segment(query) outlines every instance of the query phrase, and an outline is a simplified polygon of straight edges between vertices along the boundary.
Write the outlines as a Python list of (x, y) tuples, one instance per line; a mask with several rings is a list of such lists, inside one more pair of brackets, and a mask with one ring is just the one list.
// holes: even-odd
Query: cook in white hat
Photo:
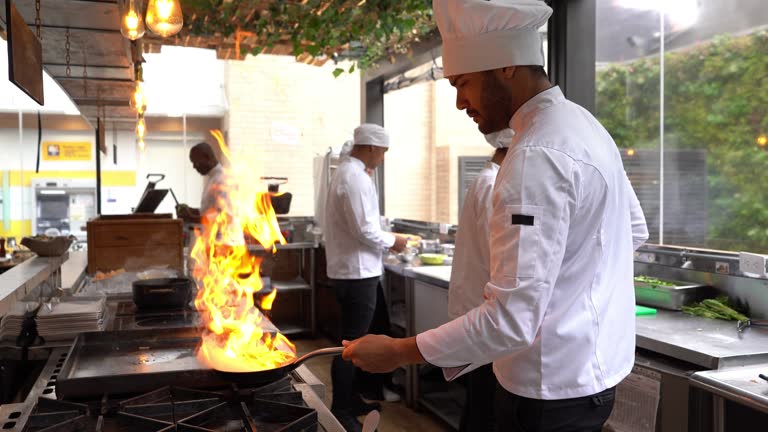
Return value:
[(434, 12), (443, 41), (444, 74), (457, 90), (456, 108), (466, 111), (485, 135), (509, 127), (514, 133), (494, 186), (490, 233), (490, 281), (483, 287), (485, 302), (450, 322), (412, 338), (399, 339), (370, 335), (347, 343), (343, 356), (367, 371), (389, 370), (405, 364), (427, 362), (442, 367), (450, 380), (491, 361), (499, 386), (496, 393), (496, 418), (498, 431), (599, 431), (612, 411), (616, 386), (632, 371), (635, 347), (633, 265), (633, 253), (648, 237), (644, 216), (625, 173), (616, 145), (602, 125), (585, 109), (567, 100), (559, 88), (551, 85), (542, 67), (544, 60), (538, 31), (552, 12), (541, 0), (433, 0)]
[[(383, 231), (380, 222), (379, 202), (375, 186), (367, 171), (376, 169), (383, 161), (389, 146), (389, 135), (383, 127), (372, 124), (364, 124), (355, 129), (352, 149), (339, 165), (332, 177), (328, 192), (325, 210), (325, 249), (327, 261), (327, 274), (340, 307), (343, 339), (353, 339), (361, 337), (369, 331), (377, 308), (386, 307), (377, 297), (383, 264), (382, 255), (388, 248), (398, 252), (404, 250), (407, 242), (404, 238)], [(361, 426), (356, 417), (380, 407), (376, 404), (365, 403), (360, 396), (361, 386), (354, 365), (335, 356), (332, 366), (333, 398), (331, 410), (346, 430), (359, 430)], [(383, 394), (384, 388), (366, 389)]]

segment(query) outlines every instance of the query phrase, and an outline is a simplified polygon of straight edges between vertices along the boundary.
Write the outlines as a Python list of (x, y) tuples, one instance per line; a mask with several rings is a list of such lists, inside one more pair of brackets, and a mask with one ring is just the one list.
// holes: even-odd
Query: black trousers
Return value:
[[(353, 340), (361, 337), (368, 333), (375, 313), (377, 301), (377, 288), (379, 284), (379, 277), (354, 280), (330, 280), (331, 284), (335, 291), (337, 300), (341, 310), (341, 337), (345, 340)], [(360, 388), (357, 377), (359, 372), (351, 362), (343, 360), (340, 356), (335, 356), (332, 361), (331, 372), (333, 391), (332, 410), (347, 410), (353, 407), (361, 401)]]
[(610, 416), (614, 403), (615, 395), (615, 387), (590, 396), (570, 399), (556, 400), (545, 400), (531, 399), (515, 395), (498, 385), (496, 393), (496, 409), (497, 431), (502, 432), (600, 432), (604, 424)]
[(462, 415), (459, 432), (493, 432), (495, 429), (495, 418), (494, 411), (495, 396), (497, 381), (492, 369), (492, 364), (488, 364), (468, 373), (463, 377), (466, 388), (466, 401)]
[[(382, 285), (379, 280), (376, 289), (376, 304), (373, 317), (367, 333), (372, 334), (381, 334), (388, 335), (391, 331), (391, 323)], [(391, 383), (391, 373), (375, 374), (367, 372), (357, 369), (359, 390), (364, 394), (375, 396), (374, 399), (379, 399), (383, 398), (383, 387)]]

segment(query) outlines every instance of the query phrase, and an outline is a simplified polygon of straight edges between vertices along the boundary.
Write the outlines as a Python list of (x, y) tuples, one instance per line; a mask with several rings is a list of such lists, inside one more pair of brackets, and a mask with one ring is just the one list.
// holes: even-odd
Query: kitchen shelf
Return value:
[(293, 291), (300, 291), (311, 290), (311, 286), (304, 279), (300, 278), (295, 279), (290, 281), (272, 281), (272, 286), (277, 289), (278, 292)]

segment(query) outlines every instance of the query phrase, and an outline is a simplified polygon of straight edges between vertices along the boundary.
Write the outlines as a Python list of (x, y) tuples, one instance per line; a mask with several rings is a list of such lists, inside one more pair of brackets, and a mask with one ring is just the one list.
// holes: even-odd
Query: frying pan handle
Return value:
[(327, 348), (315, 350), (308, 353), (298, 358), (292, 365), (297, 366), (310, 359), (323, 356), (332, 356), (341, 355), (345, 347), (334, 347), (332, 348)]

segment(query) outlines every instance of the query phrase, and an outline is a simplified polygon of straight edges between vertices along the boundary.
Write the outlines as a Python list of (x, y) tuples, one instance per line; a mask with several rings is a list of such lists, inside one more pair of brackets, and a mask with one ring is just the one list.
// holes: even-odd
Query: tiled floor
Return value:
[[(417, 412), (407, 407), (404, 402), (391, 403), (382, 401), (381, 421), (377, 432), (407, 432), (411, 431), (424, 432), (448, 432), (452, 430), (428, 414)], [(332, 388), (330, 374), (331, 357), (321, 357), (307, 362), (306, 366), (326, 385), (325, 404), (330, 407), (331, 402)], [(334, 346), (329, 340), (324, 339), (296, 340), (297, 352), (301, 354), (317, 349)]]

